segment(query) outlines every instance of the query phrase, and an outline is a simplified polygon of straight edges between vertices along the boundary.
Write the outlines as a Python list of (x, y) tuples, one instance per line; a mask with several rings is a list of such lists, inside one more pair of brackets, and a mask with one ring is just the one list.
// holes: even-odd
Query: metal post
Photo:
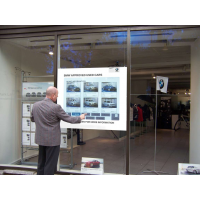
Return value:
[(155, 172), (156, 164), (156, 144), (157, 138), (156, 138), (157, 124), (157, 76), (156, 79), (156, 107), (155, 120), (155, 145), (154, 158), (154, 170)]
[(127, 128), (126, 147), (126, 175), (129, 175), (130, 171), (130, 110), (130, 98), (131, 84), (131, 80), (130, 78), (131, 74), (131, 69), (130, 71), (131, 65), (131, 47), (130, 28), (128, 28), (127, 31), (127, 126), (126, 124)]
[(71, 165), (70, 163), (72, 169), (73, 167), (73, 129), (71, 129), (71, 153), (70, 151), (71, 157)]
[(155, 141), (154, 156), (154, 170), (150, 171), (152, 170), (146, 171), (143, 172), (146, 173), (154, 173), (158, 175), (160, 174), (158, 173), (163, 173), (164, 174), (168, 172), (156, 171), (156, 145), (157, 137), (156, 139), (157, 125), (157, 76), (156, 79), (156, 106), (155, 121)]
[[(21, 162), (22, 164), (24, 160), (23, 157), (23, 145), (22, 141), (23, 141), (22, 126), (22, 122), (23, 108), (22, 97), (22, 92), (21, 94)], [(23, 78), (24, 80), (23, 76), (23, 72), (21, 72), (21, 83), (22, 91), (23, 93)]]
[(59, 154), (57, 165), (57, 171), (60, 171), (60, 151)]

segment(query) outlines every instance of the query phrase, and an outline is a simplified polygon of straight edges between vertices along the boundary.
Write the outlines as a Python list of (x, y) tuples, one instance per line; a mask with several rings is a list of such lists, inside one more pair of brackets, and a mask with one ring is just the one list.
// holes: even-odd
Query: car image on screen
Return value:
[(75, 85), (69, 85), (67, 88), (67, 92), (71, 91), (72, 92), (80, 92), (80, 88)]
[(111, 102), (110, 100), (106, 100), (102, 103), (102, 107), (116, 108), (116, 104)]
[(67, 101), (67, 107), (80, 107), (80, 101), (77, 100), (73, 98), (68, 98)]
[(107, 85), (105, 85), (102, 89), (103, 91), (116, 92), (117, 90), (118, 89), (110, 84)]
[(96, 102), (99, 102), (94, 100), (96, 99), (90, 98), (85, 98), (84, 101), (84, 106), (91, 107), (98, 107), (98, 103)]
[(84, 91), (87, 92), (98, 92), (98, 83), (86, 82), (84, 85)]

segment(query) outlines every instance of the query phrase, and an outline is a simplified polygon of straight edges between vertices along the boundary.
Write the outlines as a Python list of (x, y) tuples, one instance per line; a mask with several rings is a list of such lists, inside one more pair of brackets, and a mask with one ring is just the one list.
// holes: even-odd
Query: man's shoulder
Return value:
[(34, 103), (33, 105), (37, 106), (41, 105), (50, 104), (52, 106), (54, 106), (55, 103), (49, 99), (46, 98), (42, 100)]

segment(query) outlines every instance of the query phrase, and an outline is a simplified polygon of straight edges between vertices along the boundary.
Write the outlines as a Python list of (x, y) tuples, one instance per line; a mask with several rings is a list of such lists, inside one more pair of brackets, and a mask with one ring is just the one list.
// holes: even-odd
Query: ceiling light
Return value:
[(186, 93), (185, 93), (186, 95), (188, 94)]
[(54, 55), (53, 51), (51, 51), (50, 50), (49, 55)]
[(156, 78), (155, 74), (152, 74), (152, 78), (155, 79), (156, 79)]

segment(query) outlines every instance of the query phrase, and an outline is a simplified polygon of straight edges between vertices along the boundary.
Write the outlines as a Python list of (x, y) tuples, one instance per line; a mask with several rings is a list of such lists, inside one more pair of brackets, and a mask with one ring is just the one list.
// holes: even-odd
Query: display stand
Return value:
[(160, 171), (156, 171), (156, 144), (157, 138), (156, 140), (157, 130), (157, 76), (156, 78), (156, 105), (155, 120), (155, 141), (154, 156), (154, 169), (152, 170), (147, 171), (143, 171), (143, 173), (154, 173), (158, 175), (160, 174), (158, 173), (165, 174), (169, 174), (166, 172)]
[[(34, 150), (39, 152), (39, 147), (34, 147), (30, 145), (23, 145), (22, 139), (21, 141), (21, 165), (26, 165), (37, 166), (37, 162), (30, 162), (26, 161), (30, 158), (24, 158), (24, 153), (28, 151), (29, 150)], [(58, 169), (59, 171), (60, 167), (67, 168), (73, 168), (74, 164), (73, 163), (73, 129), (71, 129), (71, 146), (70, 150), (66, 150), (64, 149), (59, 151), (70, 153), (71, 157), (70, 164), (68, 165), (60, 165), (60, 157), (59, 155), (57, 171)], [(21, 80), (22, 86), (22, 93), (23, 91), (23, 82), (26, 82), (23, 80), (30, 78), (50, 78), (54, 76), (25, 76), (24, 72), (22, 72), (22, 76)], [(21, 107), (21, 121), (22, 123), (23, 115), (23, 103), (32, 104), (38, 101), (39, 100), (24, 100), (22, 94)], [(21, 128), (21, 133), (23, 133), (23, 128)], [(30, 119), (30, 115), (29, 117), (25, 117), (25, 118)], [(31, 123), (30, 125), (30, 131), (31, 129)], [(31, 130), (30, 133), (32, 133)]]

